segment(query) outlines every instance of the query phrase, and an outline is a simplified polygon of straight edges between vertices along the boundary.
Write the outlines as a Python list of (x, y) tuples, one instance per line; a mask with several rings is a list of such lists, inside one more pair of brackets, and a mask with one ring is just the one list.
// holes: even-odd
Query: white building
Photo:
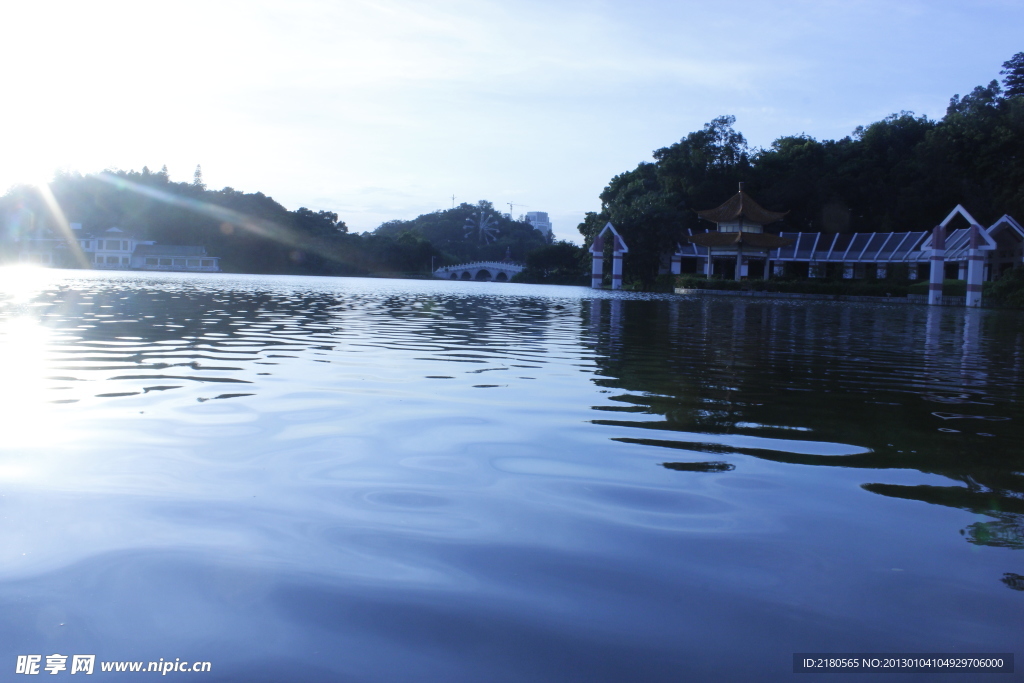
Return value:
[(532, 211), (526, 213), (526, 221), (532, 225), (535, 229), (540, 231), (550, 240), (552, 237), (552, 225), (546, 212)]
[(209, 257), (203, 246), (161, 246), (152, 241), (142, 240), (120, 228), (113, 227), (97, 234), (85, 233), (79, 223), (71, 223), (70, 227), (80, 250), (80, 255), (74, 254), (65, 238), (47, 231), (30, 239), (22, 240), (18, 246), (18, 260), (23, 262), (60, 267), (80, 267), (86, 264), (90, 267), (99, 269), (199, 271), (216, 272), (220, 270), (218, 257)]

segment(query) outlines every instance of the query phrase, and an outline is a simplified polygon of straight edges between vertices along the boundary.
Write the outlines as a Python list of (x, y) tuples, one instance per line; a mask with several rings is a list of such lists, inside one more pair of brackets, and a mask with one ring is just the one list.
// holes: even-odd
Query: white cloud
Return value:
[(304, 2), (24, 3), (10, 9), (0, 52), (9, 96), (1, 119), (9, 143), (0, 166), (0, 185), (38, 177), (60, 166), (91, 170), (169, 165), (173, 177), (186, 180), (201, 162), (208, 185), (264, 192), (290, 206), (333, 209), (356, 230), (372, 229), (379, 222), (449, 205), (451, 193), (467, 201), (520, 202), (553, 215), (559, 237), (572, 237), (584, 210), (599, 208), (597, 196), (608, 180), (721, 113), (737, 113), (739, 127), (754, 144), (768, 144), (779, 135), (804, 132), (820, 137), (844, 136), (856, 125), (905, 108), (939, 117), (949, 96), (996, 76), (1000, 63), (1020, 49), (1018, 31), (1024, 12), (1018, 4), (991, 1), (968, 7), (952, 2), (735, 2), (724, 6), (693, 2), (590, 2), (353, 0)]

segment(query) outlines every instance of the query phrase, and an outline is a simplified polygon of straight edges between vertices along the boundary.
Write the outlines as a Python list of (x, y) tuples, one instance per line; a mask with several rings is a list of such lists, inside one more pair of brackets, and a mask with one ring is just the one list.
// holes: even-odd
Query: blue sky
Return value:
[(107, 2), (24, 2), (8, 9), (0, 62), (5, 65), (5, 154), (0, 157), (0, 187), (47, 178), (58, 168), (86, 171), (169, 167), (173, 180), (189, 180), (198, 162), (210, 187), (266, 192), (288, 207), (335, 210), (355, 231), (370, 230), (386, 219), (409, 218), (462, 201), (490, 200), (507, 211), (547, 210), (559, 238), (578, 239), (575, 227), (586, 211), (599, 209), (598, 194), (610, 179), (721, 114), (732, 114), (752, 145), (767, 146), (778, 136), (801, 133), (832, 139), (899, 110), (941, 117), (950, 97), (996, 78), (1002, 62), (1024, 49), (1024, 3), (1018, 0), (902, 1), (569, 2), (424, 0), (184, 2), (169, 3)]

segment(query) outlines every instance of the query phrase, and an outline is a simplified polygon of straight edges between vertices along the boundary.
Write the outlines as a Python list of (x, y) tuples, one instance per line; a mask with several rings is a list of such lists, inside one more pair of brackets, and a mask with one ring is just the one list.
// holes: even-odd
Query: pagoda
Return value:
[(790, 245), (793, 240), (764, 232), (764, 226), (780, 221), (788, 212), (777, 212), (766, 210), (744, 191), (744, 183), (740, 181), (738, 192), (717, 208), (697, 212), (698, 216), (716, 224), (716, 231), (689, 236), (688, 241), (708, 250), (706, 274), (710, 278), (714, 269), (714, 258), (735, 258), (735, 279), (739, 280), (748, 275), (748, 267), (751, 260), (763, 260), (765, 278), (770, 277), (769, 251)]

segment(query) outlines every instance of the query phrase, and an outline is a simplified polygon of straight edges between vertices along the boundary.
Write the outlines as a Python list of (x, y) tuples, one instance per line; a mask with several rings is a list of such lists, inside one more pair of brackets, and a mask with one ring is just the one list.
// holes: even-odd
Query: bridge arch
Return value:
[(491, 273), (486, 269), (480, 268), (482, 269), (478, 270), (473, 280), (480, 281), (488, 281), (492, 279)]

